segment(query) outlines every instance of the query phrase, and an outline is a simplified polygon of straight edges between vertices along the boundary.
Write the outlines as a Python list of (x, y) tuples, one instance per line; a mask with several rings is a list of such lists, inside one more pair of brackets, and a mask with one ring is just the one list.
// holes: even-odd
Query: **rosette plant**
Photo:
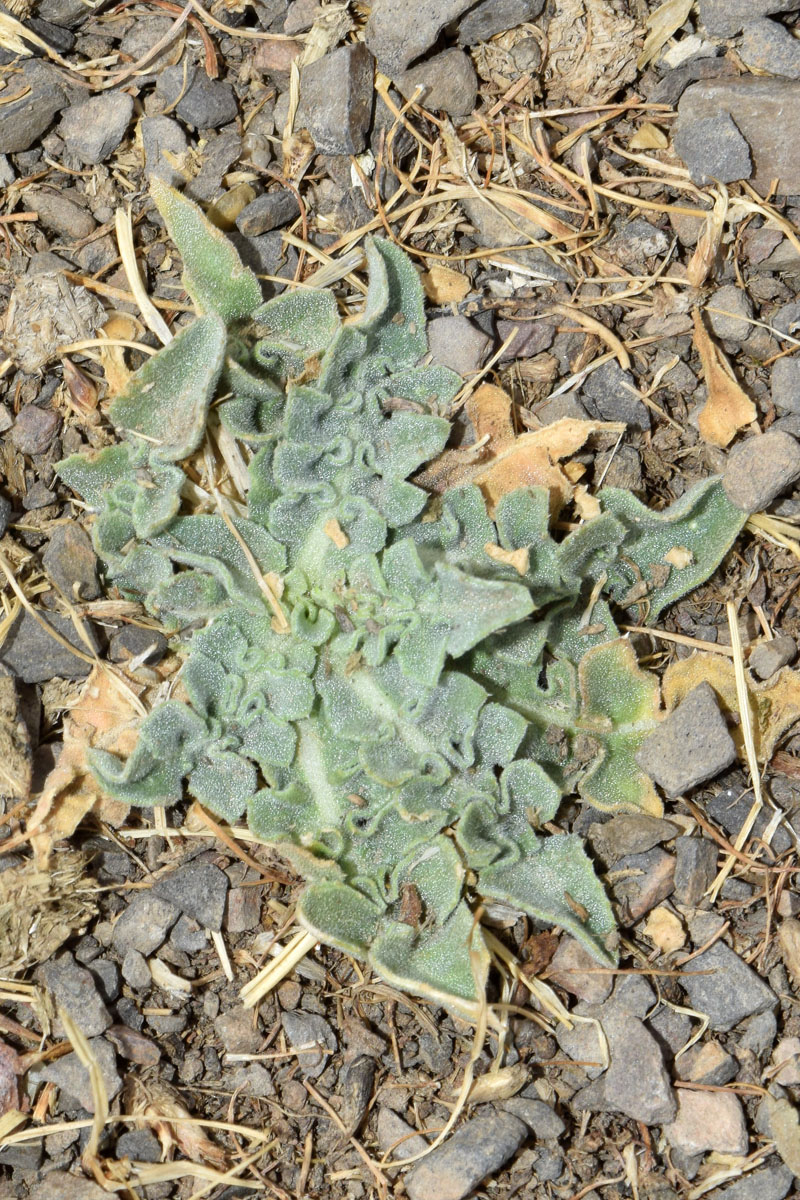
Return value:
[[(109, 583), (157, 616), (184, 660), (176, 693), (146, 716), (129, 759), (92, 751), (92, 769), (109, 795), (136, 805), (170, 805), (187, 793), (225, 821), (246, 817), (252, 830), (286, 857), (307, 881), (296, 914), (307, 931), (369, 963), (387, 982), (473, 1016), (485, 990), (489, 956), (477, 913), (481, 900), (495, 900), (568, 930), (603, 963), (615, 962), (615, 926), (608, 898), (578, 837), (545, 829), (569, 793), (605, 810), (661, 811), (655, 788), (636, 763), (636, 752), (660, 719), (658, 679), (638, 666), (631, 643), (618, 632), (612, 608), (629, 602), (632, 587), (647, 598), (650, 619), (713, 572), (747, 518), (728, 501), (717, 479), (706, 480), (665, 511), (652, 512), (625, 490), (601, 490), (598, 514), (558, 536), (547, 490), (518, 487), (490, 506), (478, 485), (459, 486), (433, 498), (413, 482), (414, 473), (443, 451), (451, 432), (448, 410), (463, 381), (444, 367), (428, 365), (423, 292), (411, 260), (389, 240), (367, 241), (369, 285), (363, 312), (343, 319), (331, 291), (300, 288), (264, 302), (258, 281), (194, 204), (162, 184), (154, 184), (154, 198), (184, 261), (184, 285), (200, 315), (134, 374), (109, 409), (120, 443), (63, 461), (59, 473), (94, 512), (93, 539)], [(202, 445), (212, 403), (226, 432), (240, 442), (250, 476), (246, 504), (200, 512), (184, 467)], [(670, 551), (679, 546), (681, 567), (670, 565)]]

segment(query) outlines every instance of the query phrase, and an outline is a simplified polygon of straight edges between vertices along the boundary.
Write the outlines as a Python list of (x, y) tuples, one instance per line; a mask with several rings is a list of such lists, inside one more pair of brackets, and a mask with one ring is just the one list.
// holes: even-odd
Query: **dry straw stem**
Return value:
[(115, 217), (117, 239), (120, 253), (128, 282), (146, 324), (164, 346), (174, 338), (172, 332), (148, 296), (139, 272), (134, 245), (130, 208), (126, 210), (118, 208)]

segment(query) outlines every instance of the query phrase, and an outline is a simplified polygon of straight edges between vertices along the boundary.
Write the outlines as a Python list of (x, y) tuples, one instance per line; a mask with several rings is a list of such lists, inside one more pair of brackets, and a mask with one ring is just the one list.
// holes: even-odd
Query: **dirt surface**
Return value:
[[(0, 384), (0, 1004), (0, 1196), (50, 1200), (252, 1196), (344, 1200), (407, 1194), (413, 1200), (529, 1197), (544, 1200), (780, 1200), (800, 1194), (800, 899), (796, 890), (800, 823), (800, 675), (793, 669), (800, 630), (800, 500), (793, 463), (800, 431), (800, 127), (800, 47), (795, 0), (385, 0), (318, 5), (314, 0), (218, 0), (208, 8), (142, 0), (11, 0), (0, 8), (0, 308), (4, 329)], [(317, 946), (247, 1008), (240, 992), (284, 946), (305, 948), (292, 917), (299, 881), (244, 829), (224, 829), (194, 805), (130, 812), (96, 794), (83, 755), (90, 734), (120, 728), (170, 685), (181, 661), (141, 608), (104, 588), (85, 511), (54, 473), (60, 457), (114, 440), (105, 410), (128, 376), (190, 312), (177, 254), (147, 193), (156, 175), (198, 200), (262, 278), (266, 296), (316, 276), (351, 296), (364, 287), (362, 241), (376, 230), (404, 245), (424, 275), (434, 360), (510, 393), (518, 432), (571, 416), (625, 423), (623, 436), (598, 435), (568, 467), (589, 498), (601, 482), (625, 488), (659, 509), (733, 460), (747, 503), (759, 510), (713, 579), (644, 633), (641, 606), (625, 614), (640, 660), (658, 669), (680, 660), (721, 726), (696, 709), (709, 762), (672, 763), (681, 720), (674, 713), (653, 761), (675, 785), (662, 818), (603, 814), (566, 799), (556, 825), (586, 838), (615, 904), (623, 938), (619, 972), (598, 968), (569, 937), (496, 905), (485, 916), (509, 962), (492, 983), (504, 1026), (486, 1037), (446, 1013), (397, 993), (345, 955)], [(760, 762), (739, 706), (748, 689), (779, 733)], [(748, 444), (765, 433), (784, 435), (765, 452)], [(475, 434), (463, 418), (453, 436), (467, 446)]]

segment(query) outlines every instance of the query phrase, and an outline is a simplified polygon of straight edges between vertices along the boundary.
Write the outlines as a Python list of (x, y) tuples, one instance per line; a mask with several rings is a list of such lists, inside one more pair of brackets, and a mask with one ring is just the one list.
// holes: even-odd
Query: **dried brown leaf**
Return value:
[(694, 335), (694, 344), (700, 357), (708, 394), (707, 400), (698, 417), (698, 427), (704, 440), (720, 447), (726, 447), (740, 429), (744, 428), (756, 419), (757, 412), (753, 403), (735, 379), (724, 355), (712, 340), (705, 327), (699, 309), (693, 311)]
[(469, 278), (460, 272), (441, 265), (435, 265), (422, 275), (422, 281), (426, 295), (433, 303), (438, 304), (456, 303), (464, 299), (471, 287)]

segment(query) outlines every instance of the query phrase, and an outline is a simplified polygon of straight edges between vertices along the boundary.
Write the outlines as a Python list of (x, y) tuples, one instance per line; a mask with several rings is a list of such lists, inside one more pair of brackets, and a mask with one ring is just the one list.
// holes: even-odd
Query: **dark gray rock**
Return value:
[(161, 1146), (156, 1136), (149, 1129), (137, 1129), (123, 1134), (116, 1142), (116, 1158), (121, 1159), (126, 1158), (131, 1161), (153, 1163), (161, 1162)]
[(547, 400), (534, 410), (537, 418), (543, 425), (551, 424), (566, 417), (574, 419), (586, 419), (588, 415), (586, 409), (575, 391), (570, 391)]
[(797, 7), (797, 0), (699, 0), (699, 15), (707, 33), (715, 37), (730, 38), (740, 32), (746, 23), (760, 17), (791, 11)]
[(318, 0), (292, 0), (288, 7), (283, 24), (283, 32), (290, 36), (310, 29), (319, 13), (319, 7)]
[[(44, 1157), (44, 1148), (41, 1142), (33, 1142), (5, 1145), (0, 1151), (0, 1164), (11, 1168), (20, 1175), (30, 1178), (38, 1169)], [(83, 1195), (79, 1200), (84, 1200)], [(8, 1193), (10, 1197), (13, 1193)]]
[(713, 292), (707, 303), (707, 312), (710, 324), (717, 337), (734, 341), (742, 341), (747, 338), (753, 328), (748, 318), (752, 318), (753, 312), (752, 303), (744, 290), (733, 284), (727, 284)]
[[(254, 237), (246, 237), (234, 230), (229, 236), (244, 263), (257, 274), (283, 277), (288, 280), (293, 278), (298, 259), (297, 252), (294, 247), (284, 245), (280, 231), (274, 231)], [(272, 282), (264, 282), (264, 290), (269, 297), (283, 290), (283, 285)]]
[(0, 494), (0, 539), (4, 536), (9, 524), (13, 512), (11, 502), (5, 497)]
[(229, 883), (228, 876), (212, 863), (190, 862), (156, 881), (152, 888), (153, 895), (169, 903), (204, 927), (216, 932), (221, 929)]
[(604, 247), (610, 257), (627, 269), (644, 270), (650, 260), (663, 256), (669, 248), (670, 239), (664, 232), (642, 217), (622, 222)]
[(85, 163), (94, 165), (105, 161), (122, 141), (133, 113), (133, 97), (124, 92), (110, 91), (69, 107), (61, 120), (58, 130), (66, 145), (67, 149)]
[(800, 443), (788, 432), (771, 430), (764, 434), (747, 439), (730, 454), (722, 481), (725, 492), (731, 502), (743, 511), (754, 513), (764, 510), (800, 477)]
[(167, 153), (179, 159), (188, 152), (188, 141), (184, 132), (178, 122), (166, 116), (143, 117), (139, 125), (145, 158), (144, 169), (147, 178), (159, 178), (171, 186), (178, 186), (184, 182), (183, 177), (166, 156)]
[(55, 1004), (71, 1017), (79, 1029), (89, 1038), (99, 1035), (111, 1025), (113, 1019), (106, 1006), (93, 975), (87, 968), (79, 965), (71, 954), (67, 952), (37, 969), (36, 976), (52, 994)]
[(236, 225), (242, 235), (250, 237), (257, 236), (283, 226), (294, 220), (300, 214), (300, 206), (297, 197), (293, 191), (287, 188), (281, 188), (258, 197), (245, 207), (236, 219)]
[(370, 1055), (360, 1055), (344, 1065), (339, 1076), (339, 1089), (342, 1100), (340, 1116), (350, 1136), (359, 1129), (368, 1109), (372, 1094), (376, 1068), (376, 1061)]
[[(752, 805), (753, 799), (752, 793), (742, 785), (725, 788), (709, 798), (706, 805), (708, 816), (714, 821), (734, 840), (743, 826)], [(774, 833), (771, 843), (773, 851), (779, 855), (785, 853), (793, 843), (791, 836), (782, 825)], [(749, 836), (756, 839), (763, 837), (768, 821), (768, 810), (759, 812)]]
[(214, 1019), (214, 1028), (227, 1053), (244, 1054), (253, 1054), (258, 1052), (263, 1039), (256, 1025), (252, 1011), (239, 1007), (220, 1014)]
[(122, 963), (122, 975), (126, 983), (135, 990), (145, 990), (152, 986), (153, 981), (150, 969), (144, 956), (138, 950), (130, 948), (125, 954)]
[(167, 650), (167, 639), (160, 631), (129, 624), (121, 629), (111, 637), (109, 645), (109, 658), (115, 662), (126, 662), (139, 657), (147, 652), (144, 662), (151, 666), (160, 662)]
[(643, 854), (659, 844), (677, 838), (681, 828), (673, 822), (638, 813), (617, 815), (605, 822), (596, 822), (589, 826), (588, 839), (594, 852), (605, 864), (610, 866), (628, 855)]
[[(56, 677), (79, 680), (89, 674), (92, 665), (73, 653), (51, 635), (33, 615), (23, 609), (11, 627), (0, 649), (0, 660), (25, 683), (42, 683)], [(48, 612), (42, 615), (47, 624), (80, 653), (87, 654), (87, 645), (79, 636), (70, 618)], [(82, 627), (90, 644), (98, 647), (90, 623), (82, 621)]]
[(644, 742), (636, 757), (637, 764), (671, 797), (675, 797), (712, 778), (736, 760), (736, 749), (719, 708), (715, 693), (709, 684), (703, 683), (691, 691), (676, 708)]
[(51, 446), (61, 429), (62, 419), (59, 413), (51, 409), (33, 403), (23, 406), (17, 417), (10, 436), (18, 451), (23, 454), (32, 455), (44, 453)]
[(186, 953), (193, 954), (203, 950), (207, 946), (209, 938), (207, 931), (195, 920), (182, 914), (172, 930), (170, 937), (171, 944)]
[(231, 1087), (235, 1090), (241, 1089), (251, 1096), (261, 1098), (275, 1096), (275, 1087), (269, 1071), (260, 1063), (252, 1062), (235, 1071), (231, 1079)]
[[(76, 1053), (69, 1053), (63, 1057), (36, 1069), (32, 1074), (41, 1081), (53, 1083), (89, 1113), (94, 1113), (94, 1104), (88, 1070), (81, 1062)], [(103, 1037), (96, 1037), (89, 1040), (90, 1049), (98, 1064), (109, 1100), (113, 1099), (122, 1088), (122, 1080), (117, 1070), (115, 1052), (110, 1043)], [(85, 1199), (86, 1192), (80, 1192), (81, 1200)]]
[(233, 164), (237, 162), (242, 152), (242, 137), (234, 126), (206, 135), (201, 168), (186, 187), (186, 194), (191, 198), (204, 203), (211, 203), (223, 190), (222, 180)]
[(359, 154), (366, 148), (372, 111), (374, 63), (371, 53), (362, 42), (341, 47), (303, 68), (300, 81), (300, 102), (303, 120), (311, 135), (318, 151), (327, 154)]
[(30, 1200), (108, 1200), (108, 1192), (82, 1174), (76, 1175), (60, 1170), (55, 1170), (47, 1173), (40, 1182), (32, 1183)]
[(676, 1060), (675, 1066), (680, 1079), (716, 1086), (723, 1086), (735, 1078), (739, 1069), (736, 1059), (726, 1051), (718, 1042), (710, 1041), (694, 1045)]
[(501, 319), (496, 324), (497, 338), (502, 345), (513, 331), (516, 335), (513, 341), (501, 355), (497, 362), (503, 363), (535, 356), (551, 346), (556, 332), (555, 326), (543, 320), (520, 321)]
[(766, 680), (783, 667), (793, 662), (797, 654), (797, 646), (793, 638), (786, 636), (780, 636), (760, 643), (751, 650), (748, 662), (749, 667), (759, 679)]
[(800, 78), (800, 44), (785, 26), (776, 21), (762, 19), (753, 21), (745, 25), (741, 39), (737, 47), (738, 54), (750, 71), (765, 72), (771, 75), (794, 79)]
[(694, 1030), (692, 1018), (668, 1005), (663, 1005), (647, 1022), (648, 1027), (669, 1050), (673, 1056), (684, 1048), (690, 1040)]
[(37, 479), (28, 487), (23, 498), (22, 504), (25, 511), (32, 511), (45, 508), (54, 503), (57, 497), (55, 492), (45, 486), (42, 480)]
[[(720, 146), (715, 145), (714, 127), (709, 127), (699, 142), (687, 140), (693, 125), (711, 118), (729, 118), (748, 146), (753, 158), (752, 182), (759, 191), (777, 180), (779, 194), (800, 194), (800, 161), (794, 149), (800, 139), (800, 81), (743, 75), (693, 85), (684, 92), (678, 107), (679, 116), (673, 143), (678, 150), (678, 139), (687, 132), (686, 150), (692, 159), (684, 158), (696, 182), (700, 182), (704, 172), (725, 182), (750, 176), (750, 171), (744, 171), (744, 154), (741, 145), (736, 151), (730, 130), (727, 136), (719, 128)], [(732, 170), (743, 171), (741, 175), (720, 176), (715, 168), (727, 162)]]
[(457, 33), (459, 43), (468, 46), (488, 40), (500, 32), (512, 29), (539, 16), (544, 7), (544, 0), (482, 0), (459, 21)]
[(491, 340), (486, 334), (465, 317), (460, 315), (450, 315), (434, 318), (428, 325), (428, 343), (433, 363), (447, 367), (459, 374), (465, 376), (477, 371), (486, 356)]
[(198, 70), (191, 84), (178, 103), (175, 111), (177, 116), (186, 124), (195, 129), (218, 128), (235, 120), (238, 114), (238, 107), (235, 94), (230, 84), (223, 81), (210, 79), (204, 71)]
[(46, 187), (31, 187), (26, 192), (26, 203), (38, 213), (41, 224), (53, 232), (69, 240), (79, 240), (89, 236), (95, 230), (95, 222), (81, 194), (73, 189), (57, 190)]
[(683, 836), (677, 839), (675, 845), (674, 899), (679, 903), (691, 907), (696, 907), (713, 881), (716, 873), (718, 850), (717, 845), (708, 838)]
[(608, 1070), (574, 1096), (572, 1102), (576, 1108), (594, 1111), (618, 1111), (646, 1125), (658, 1125), (675, 1118), (676, 1102), (661, 1049), (656, 1039), (641, 1020), (613, 1006), (613, 998), (604, 1007), (600, 1020), (608, 1044), (610, 1063)]
[[(689, 110), (686, 114), (682, 113), (673, 130), (673, 148), (688, 168), (692, 179), (697, 184), (704, 185), (717, 181), (726, 183), (749, 178), (752, 170), (750, 145), (730, 113), (720, 112), (705, 117)], [(694, 90), (689, 88), (684, 97)]]
[(784, 1200), (791, 1189), (795, 1178), (789, 1167), (778, 1163), (747, 1174), (724, 1188), (716, 1189), (707, 1194), (707, 1200)]
[(749, 1052), (760, 1058), (765, 1058), (771, 1051), (777, 1036), (777, 1021), (774, 1013), (770, 1008), (762, 1012), (756, 1013), (742, 1022), (740, 1027), (737, 1031), (738, 1038), (735, 1049), (736, 1054), (741, 1058), (745, 1052)]
[(46, 132), (56, 116), (64, 107), (65, 95), (58, 72), (51, 65), (30, 58), (14, 76), (11, 95), (18, 94), (19, 98), (0, 106), (0, 154), (12, 154), (27, 150)]
[(50, 578), (72, 602), (96, 599), (101, 593), (96, 570), (96, 558), (89, 537), (77, 523), (72, 522), (56, 526), (42, 557), (43, 564)]
[(134, 896), (127, 908), (118, 919), (114, 926), (112, 937), (112, 943), (119, 954), (124, 957), (130, 949), (134, 949), (145, 955), (149, 955), (163, 943), (168, 932), (178, 919), (179, 909), (173, 904), (169, 903), (148, 891), (144, 891)]
[(456, 20), (474, 6), (474, 0), (374, 0), (365, 32), (366, 45), (377, 60), (380, 70), (391, 78), (399, 75), (435, 44), (442, 29)]
[(327, 1066), (329, 1054), (336, 1052), (337, 1044), (336, 1035), (327, 1021), (319, 1015), (296, 1010), (282, 1012), (281, 1017), (282, 1026), (293, 1049), (302, 1052), (297, 1055), (300, 1073), (310, 1078), (317, 1078)]
[(89, 969), (97, 984), (101, 996), (107, 1004), (111, 1005), (119, 998), (121, 983), (120, 970), (115, 962), (108, 958), (99, 958), (91, 964)]
[[(419, 102), (423, 107), (435, 111), (443, 111), (456, 119), (463, 118), (473, 110), (476, 104), (478, 83), (476, 72), (468, 55), (455, 47), (451, 47), (401, 74), (396, 75), (394, 81), (397, 88), (407, 99), (417, 94)], [(417, 93), (417, 88), (422, 88), (423, 92)]]
[(411, 1169), (404, 1181), (409, 1200), (461, 1200), (472, 1192), (482, 1180), (495, 1173), (511, 1158), (528, 1135), (527, 1125), (510, 1113), (485, 1110), (464, 1125), (442, 1145)]
[(390, 1108), (382, 1105), (378, 1111), (377, 1126), (376, 1131), (379, 1148), (383, 1154), (390, 1152), (390, 1159), (402, 1159), (424, 1153), (429, 1144), (424, 1137), (415, 1133), (412, 1127)]
[(91, 14), (83, 0), (39, 0), (36, 7), (40, 18), (59, 26), (72, 29), (81, 25)]
[(773, 402), (780, 413), (800, 414), (800, 357), (792, 356), (777, 359), (772, 366), (771, 377), (771, 393)]
[(581, 399), (589, 415), (599, 420), (624, 422), (631, 428), (642, 431), (649, 431), (651, 423), (648, 410), (638, 395), (632, 374), (624, 370), (614, 361), (608, 361), (588, 376), (581, 390)]
[(710, 1016), (710, 1029), (723, 1032), (732, 1028), (749, 1015), (766, 1011), (777, 1004), (777, 998), (771, 988), (724, 942), (718, 941), (688, 964), (680, 981), (689, 999), (690, 1006)]

